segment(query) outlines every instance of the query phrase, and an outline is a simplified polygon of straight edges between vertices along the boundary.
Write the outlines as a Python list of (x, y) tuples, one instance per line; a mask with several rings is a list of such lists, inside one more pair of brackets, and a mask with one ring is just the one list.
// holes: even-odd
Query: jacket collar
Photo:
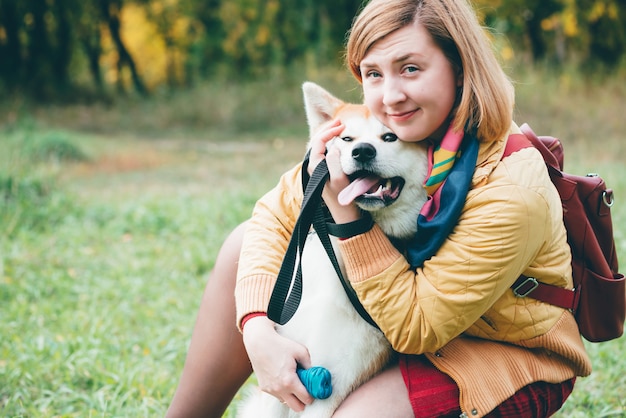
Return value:
[(477, 161), (471, 184), (472, 188), (485, 184), (488, 178), (501, 160), (503, 156), (508, 136), (514, 133), (521, 133), (521, 130), (513, 121), (509, 130), (506, 136), (501, 137), (494, 141), (487, 142), (481, 141), (479, 147)]

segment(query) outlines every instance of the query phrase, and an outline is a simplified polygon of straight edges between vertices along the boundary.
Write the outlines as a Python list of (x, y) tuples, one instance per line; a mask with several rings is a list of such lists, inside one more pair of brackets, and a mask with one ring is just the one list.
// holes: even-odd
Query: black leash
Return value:
[(293, 233), (273, 290), (268, 307), (268, 318), (277, 323), (282, 325), (288, 322), (296, 312), (302, 296), (302, 281), (301, 258), (307, 235), (312, 225), (313, 226), (336, 272), (345, 291), (353, 306), (363, 319), (373, 326), (379, 328), (363, 307), (350, 283), (342, 273), (329, 236), (329, 232), (333, 235), (344, 238), (359, 234), (371, 229), (373, 221), (369, 214), (354, 222), (341, 225), (326, 222), (321, 195), (329, 174), (326, 160), (322, 160), (308, 180), (307, 177), (308, 153), (302, 168), (303, 172), (303, 186), (305, 185), (304, 197), (299, 216), (295, 225)]

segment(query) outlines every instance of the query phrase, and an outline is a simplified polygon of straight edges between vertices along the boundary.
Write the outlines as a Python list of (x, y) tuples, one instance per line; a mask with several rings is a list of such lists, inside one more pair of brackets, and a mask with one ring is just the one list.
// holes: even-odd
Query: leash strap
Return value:
[[(353, 306), (362, 318), (371, 325), (377, 328), (379, 327), (377, 325), (362, 305), (356, 293), (351, 285), (342, 272), (335, 254), (332, 245), (329, 235), (328, 228), (331, 225), (336, 226), (336, 224), (330, 224), (326, 222), (323, 212), (320, 207), (320, 210), (316, 211), (316, 215), (313, 224), (317, 234), (328, 255), (345, 292)], [(343, 232), (350, 232), (352, 237), (355, 229), (352, 226), (348, 226)], [(370, 229), (373, 221), (369, 216), (369, 221)], [(347, 226), (354, 223), (346, 224)]]
[(306, 187), (300, 214), (297, 221), (272, 293), (268, 307), (268, 318), (277, 323), (283, 325), (289, 321), (294, 314), (301, 300), (302, 288), (302, 276), (300, 259), (307, 235), (312, 223), (316, 207), (320, 207), (322, 189), (329, 175), (326, 161), (322, 160), (313, 173)]
[(369, 213), (361, 219), (344, 225), (338, 225), (326, 222), (321, 196), (323, 188), (329, 176), (326, 160), (320, 162), (309, 179), (307, 179), (308, 153), (302, 168), (303, 172), (303, 184), (306, 184), (301, 210), (298, 218), (271, 296), (268, 308), (268, 318), (282, 326), (293, 317), (300, 303), (302, 294), (302, 280), (301, 257), (309, 230), (313, 226), (333, 266), (346, 293), (352, 304), (361, 317), (373, 326), (378, 327), (359, 301), (356, 293), (342, 272), (331, 243), (329, 233), (344, 238), (365, 232), (371, 228), (374, 223)]
[(364, 212), (362, 217), (355, 221), (344, 224), (325, 223), (328, 234), (344, 239), (352, 237), (369, 231), (373, 226), (374, 222), (371, 216), (368, 212)]

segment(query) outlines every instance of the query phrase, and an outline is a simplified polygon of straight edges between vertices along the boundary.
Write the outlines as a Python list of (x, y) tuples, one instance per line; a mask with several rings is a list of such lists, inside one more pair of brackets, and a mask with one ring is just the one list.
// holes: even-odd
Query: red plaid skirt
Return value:
[[(456, 384), (449, 376), (435, 368), (425, 356), (407, 355), (400, 355), (399, 364), (409, 395), (410, 401), (416, 418), (438, 417), (458, 417), (462, 413), (459, 404), (459, 390)], [(555, 384), (544, 382), (536, 382), (524, 387), (489, 413), (486, 417), (515, 417), (519, 418), (542, 417), (548, 417), (558, 411), (572, 391), (575, 378), (561, 383)]]

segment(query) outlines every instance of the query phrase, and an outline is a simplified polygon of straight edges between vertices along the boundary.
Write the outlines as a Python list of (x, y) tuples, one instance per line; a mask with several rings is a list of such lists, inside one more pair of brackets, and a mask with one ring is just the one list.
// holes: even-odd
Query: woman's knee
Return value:
[(243, 237), (246, 229), (247, 221), (244, 222), (235, 227), (227, 237), (224, 241), (220, 250), (218, 254), (218, 259), (225, 258), (229, 260), (230, 262), (234, 261), (238, 261), (240, 252), (242, 245), (243, 241)]
[(347, 397), (334, 414), (332, 418), (373, 417), (371, 418), (385, 416), (402, 418), (407, 417), (413, 417), (413, 411), (409, 399), (408, 393), (401, 373), (399, 367), (396, 365), (385, 370), (358, 388)]
[(233, 229), (223, 242), (216, 258), (214, 268), (211, 274), (211, 280), (225, 281), (234, 283), (236, 279), (237, 269), (241, 248), (246, 227), (246, 222), (244, 222)]

